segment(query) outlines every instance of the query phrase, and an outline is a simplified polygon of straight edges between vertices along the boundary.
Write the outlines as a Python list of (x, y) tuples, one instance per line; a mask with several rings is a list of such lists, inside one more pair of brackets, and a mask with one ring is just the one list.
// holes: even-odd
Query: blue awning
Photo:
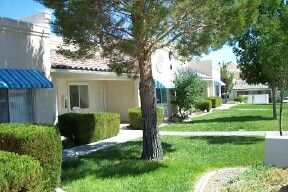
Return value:
[(168, 89), (175, 88), (175, 87), (174, 83), (167, 81), (163, 81), (161, 82), (157, 80), (154, 80), (155, 84), (155, 88), (164, 88)]
[(52, 82), (47, 79), (41, 72), (35, 69), (0, 69), (0, 88), (16, 89), (35, 88), (53, 88), (53, 86)]

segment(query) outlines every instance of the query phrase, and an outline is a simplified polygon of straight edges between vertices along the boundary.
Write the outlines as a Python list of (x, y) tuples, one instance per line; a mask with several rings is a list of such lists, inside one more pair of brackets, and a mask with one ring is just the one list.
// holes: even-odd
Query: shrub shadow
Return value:
[(190, 122), (186, 122), (185, 124), (203, 123), (208, 123), (217, 122), (221, 123), (226, 122), (241, 122), (254, 121), (273, 120), (273, 118), (260, 116), (231, 116), (229, 117), (223, 117), (210, 119), (206, 119), (194, 120), (194, 119)]
[[(160, 168), (166, 168), (160, 161), (146, 161), (140, 160), (140, 156), (142, 148), (142, 141), (133, 141), (115, 146), (87, 155), (69, 160), (62, 162), (62, 179), (63, 183), (83, 178), (87, 176), (92, 175), (101, 178), (121, 177), (130, 176), (135, 176), (147, 173), (152, 172)], [(162, 145), (164, 150), (164, 155), (171, 152), (175, 151), (171, 144), (163, 142), (162, 141)]]
[(261, 142), (263, 142), (263, 138), (259, 137), (255, 137), (251, 136), (252, 137), (242, 136), (206, 136), (204, 137), (189, 137), (189, 139), (194, 140), (205, 140), (210, 144), (225, 144), (242, 145), (252, 145)]

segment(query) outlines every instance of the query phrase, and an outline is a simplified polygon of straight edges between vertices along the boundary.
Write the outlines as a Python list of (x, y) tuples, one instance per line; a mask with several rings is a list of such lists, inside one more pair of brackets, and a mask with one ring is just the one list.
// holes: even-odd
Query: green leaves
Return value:
[(180, 113), (183, 118), (185, 116), (184, 112), (190, 110), (203, 95), (203, 91), (205, 90), (206, 86), (206, 84), (200, 79), (197, 76), (195, 72), (188, 68), (189, 69), (184, 69), (180, 71), (176, 74), (175, 80), (174, 82), (175, 86), (174, 90), (175, 94), (175, 98), (174, 102), (179, 108)]
[(169, 0), (149, 1), (143, 0), (131, 1), (123, 1), (107, 0), (103, 1), (73, 0), (60, 1), (42, 0), (35, 0), (54, 10), (55, 20), (53, 23), (53, 28), (55, 33), (63, 37), (65, 43), (77, 45), (77, 50), (72, 52), (77, 56), (81, 58), (92, 55), (94, 51), (99, 51), (99, 45), (105, 55), (112, 55), (114, 59), (119, 57), (123, 64), (123, 54), (130, 56), (132, 60), (139, 59), (144, 50), (152, 52), (160, 48), (172, 45), (177, 48), (178, 54), (187, 57), (192, 57), (217, 48), (224, 44), (231, 35), (235, 35), (241, 33), (254, 19), (257, 13), (258, 0), (244, 0), (235, 2), (227, 0), (208, 0), (204, 1), (200, 0), (189, 0), (173, 1)]
[(225, 84), (225, 90), (226, 88), (225, 93), (229, 92), (227, 93), (229, 93), (233, 90), (234, 84), (234, 77), (233, 73), (230, 72), (227, 67), (227, 63), (222, 63), (220, 70), (221, 78), (221, 82), (222, 80)]
[(259, 15), (256, 23), (252, 25), (248, 31), (240, 38), (238, 40), (238, 46), (234, 49), (239, 58), (240, 64), (240, 68), (244, 77), (248, 83), (268, 83), (273, 87), (277, 87), (280, 92), (280, 115), (279, 122), (280, 134), (282, 134), (282, 103), (284, 92), (287, 88), (288, 82), (288, 52), (287, 48), (288, 40), (288, 9), (282, 0), (263, 0), (259, 8)]

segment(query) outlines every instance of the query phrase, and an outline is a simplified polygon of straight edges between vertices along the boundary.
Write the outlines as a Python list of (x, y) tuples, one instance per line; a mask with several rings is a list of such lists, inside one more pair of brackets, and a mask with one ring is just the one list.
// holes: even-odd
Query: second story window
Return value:
[(69, 86), (70, 102), (70, 108), (73, 109), (73, 107), (78, 107), (83, 109), (84, 108), (89, 108), (89, 98), (88, 89), (88, 85), (71, 85)]

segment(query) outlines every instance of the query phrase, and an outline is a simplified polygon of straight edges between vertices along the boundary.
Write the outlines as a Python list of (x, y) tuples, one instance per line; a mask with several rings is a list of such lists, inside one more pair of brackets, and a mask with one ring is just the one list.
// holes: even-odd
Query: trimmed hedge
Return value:
[(40, 163), (42, 167), (44, 172), (43, 177), (44, 187), (44, 191), (51, 191), (60, 184), (61, 167), (62, 155), (62, 146), (60, 136), (57, 130), (53, 127), (42, 126), (38, 125), (26, 124), (0, 124), (0, 149), (5, 151), (14, 152), (21, 155), (28, 155), (37, 159)]
[(96, 113), (66, 113), (58, 116), (58, 123), (57, 125), (62, 136), (64, 136), (72, 140), (75, 144), (80, 145), (86, 144), (115, 136), (119, 133), (120, 121), (120, 114), (117, 113), (100, 112)]
[(212, 101), (210, 100), (201, 100), (203, 101), (198, 101), (195, 106), (195, 108), (200, 110), (202, 111), (206, 110), (208, 112), (211, 110), (212, 106)]
[(8, 152), (0, 151), (0, 192), (11, 192), (26, 191), (41, 192), (43, 191), (42, 178), (43, 170), (39, 162), (31, 157), (26, 155), (19, 155), (14, 153)]
[[(128, 114), (130, 122), (130, 128), (133, 129), (142, 129), (141, 127), (142, 117), (141, 108), (139, 107), (133, 107), (135, 108), (131, 108), (128, 110)], [(163, 122), (164, 116), (164, 109), (160, 108), (161, 107), (156, 107), (157, 123), (157, 125), (159, 125)]]
[(209, 97), (205, 99), (207, 100), (211, 100), (212, 104), (212, 108), (215, 108), (221, 106), (222, 102), (222, 98), (220, 97), (215, 97), (217, 96), (213, 97)]

